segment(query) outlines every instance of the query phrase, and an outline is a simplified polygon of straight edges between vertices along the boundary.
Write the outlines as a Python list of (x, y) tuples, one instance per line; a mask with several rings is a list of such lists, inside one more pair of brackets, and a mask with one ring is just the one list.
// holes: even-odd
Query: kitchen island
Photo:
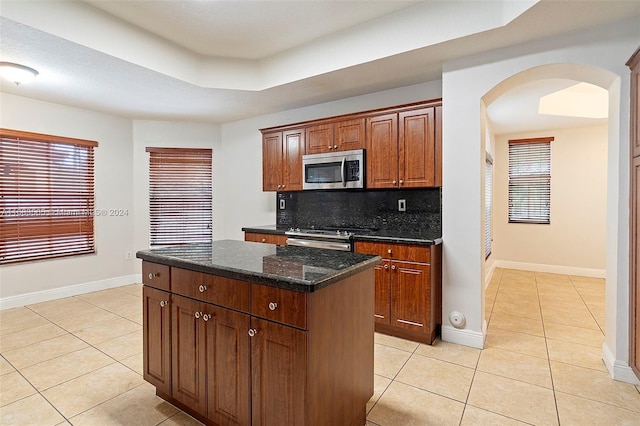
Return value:
[(179, 246), (138, 252), (137, 257), (143, 259), (143, 316), (144, 378), (156, 387), (156, 394), (207, 424), (218, 425), (364, 425), (366, 421), (366, 403), (373, 394), (374, 268), (381, 260), (378, 256), (296, 247), (227, 240), (204, 244)]

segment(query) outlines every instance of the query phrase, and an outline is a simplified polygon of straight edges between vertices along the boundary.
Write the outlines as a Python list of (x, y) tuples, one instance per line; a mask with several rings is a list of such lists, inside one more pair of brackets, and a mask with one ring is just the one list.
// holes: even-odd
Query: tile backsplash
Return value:
[[(427, 189), (381, 190), (356, 191), (352, 190), (327, 190), (277, 193), (277, 204), (276, 223), (278, 228), (285, 229), (292, 227), (301, 228), (326, 228), (330, 227), (343, 228), (366, 228), (376, 230), (402, 231), (441, 237), (441, 188), (429, 188)], [(406, 211), (399, 211), (398, 206), (399, 200), (405, 200)], [(284, 201), (284, 209), (280, 208)]]

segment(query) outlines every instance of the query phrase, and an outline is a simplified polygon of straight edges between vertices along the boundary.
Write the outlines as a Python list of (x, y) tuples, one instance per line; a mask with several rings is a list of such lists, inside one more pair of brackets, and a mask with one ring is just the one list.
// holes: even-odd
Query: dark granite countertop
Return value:
[[(379, 230), (373, 231), (356, 232), (354, 235), (354, 241), (365, 241), (380, 242), (423, 245), (435, 245), (442, 244), (442, 237), (426, 235), (422, 233), (406, 231)], [(244, 227), (241, 229), (246, 232), (284, 235), (286, 229), (277, 229), (275, 225), (258, 226)]]
[(205, 244), (193, 244), (140, 251), (136, 253), (136, 257), (148, 261), (221, 276), (302, 292), (313, 292), (362, 271), (372, 267), (381, 261), (381, 257), (339, 251), (248, 242), (232, 240), (223, 240)]

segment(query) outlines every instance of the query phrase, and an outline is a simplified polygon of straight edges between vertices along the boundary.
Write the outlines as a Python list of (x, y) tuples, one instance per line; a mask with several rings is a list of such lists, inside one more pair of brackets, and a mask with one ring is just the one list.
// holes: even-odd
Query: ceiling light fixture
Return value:
[(32, 81), (39, 73), (34, 69), (27, 66), (9, 62), (0, 62), (0, 75), (6, 79), (16, 84), (17, 85), (26, 84)]

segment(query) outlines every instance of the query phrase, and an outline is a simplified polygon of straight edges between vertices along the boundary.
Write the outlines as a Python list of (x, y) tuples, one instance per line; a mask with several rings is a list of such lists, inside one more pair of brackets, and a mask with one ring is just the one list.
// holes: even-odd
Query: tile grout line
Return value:
[(573, 281), (569, 277), (570, 282), (580, 298), (580, 299), (585, 306), (591, 316), (596, 324), (603, 335), (605, 335), (605, 330), (602, 330), (602, 328), (600, 324), (595, 317), (593, 313), (586, 302), (585, 302), (583, 297), (579, 290), (576, 287)]

